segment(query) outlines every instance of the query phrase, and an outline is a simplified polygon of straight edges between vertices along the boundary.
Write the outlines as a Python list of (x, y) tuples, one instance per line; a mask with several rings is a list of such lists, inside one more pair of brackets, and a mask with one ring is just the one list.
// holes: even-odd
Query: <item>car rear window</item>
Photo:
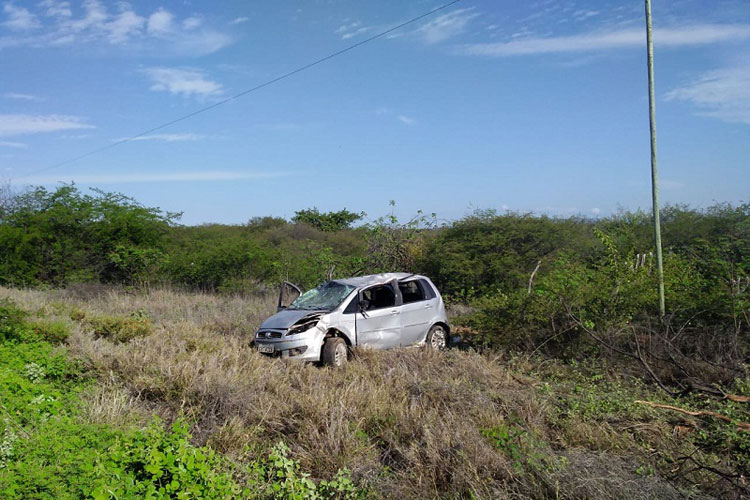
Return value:
[(420, 283), (416, 280), (411, 280), (413, 281), (401, 282), (399, 284), (399, 288), (401, 292), (403, 303), (405, 304), (422, 301), (426, 299), (425, 294)]
[(424, 279), (418, 279), (419, 283), (423, 293), (426, 301), (427, 300), (433, 299), (437, 296), (435, 291), (431, 285)]

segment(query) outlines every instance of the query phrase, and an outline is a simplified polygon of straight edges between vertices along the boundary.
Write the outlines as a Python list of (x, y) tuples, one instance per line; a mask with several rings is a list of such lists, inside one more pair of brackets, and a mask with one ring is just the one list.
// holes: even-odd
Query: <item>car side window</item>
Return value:
[(358, 295), (355, 294), (355, 295), (347, 306), (345, 310), (344, 309), (344, 314), (353, 314), (359, 311), (358, 304), (359, 306), (359, 299)]
[(417, 302), (425, 300), (425, 295), (421, 287), (416, 280), (411, 280), (413, 281), (401, 282), (399, 284), (399, 288), (403, 299), (403, 303), (405, 304)]
[(419, 285), (424, 295), (424, 300), (430, 300), (436, 298), (436, 293), (432, 286), (424, 279), (419, 279)]
[(367, 289), (362, 292), (362, 297), (368, 311), (395, 306), (396, 298), (393, 288), (389, 285), (381, 285)]

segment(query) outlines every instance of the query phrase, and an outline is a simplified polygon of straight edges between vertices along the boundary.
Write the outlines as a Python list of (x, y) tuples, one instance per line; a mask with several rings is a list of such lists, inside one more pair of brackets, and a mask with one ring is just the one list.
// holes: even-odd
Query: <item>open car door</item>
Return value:
[(356, 316), (357, 344), (363, 347), (373, 349), (385, 349), (400, 346), (402, 325), (400, 315), (401, 310), (400, 301), (397, 295), (397, 285), (395, 281), (371, 286), (359, 292), (359, 310)]
[(287, 281), (283, 281), (280, 287), (277, 310), (278, 311), (285, 309), (295, 300), (301, 295), (302, 291), (299, 287)]

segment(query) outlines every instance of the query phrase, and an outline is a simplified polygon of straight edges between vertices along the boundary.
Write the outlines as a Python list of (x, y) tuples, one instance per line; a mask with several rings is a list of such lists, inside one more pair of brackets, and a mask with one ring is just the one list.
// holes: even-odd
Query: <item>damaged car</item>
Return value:
[(423, 345), (440, 350), (448, 346), (450, 331), (443, 300), (435, 285), (426, 276), (404, 273), (386, 273), (359, 277), (331, 280), (303, 293), (301, 289), (292, 283), (284, 282), (279, 293), (278, 312), (264, 321), (255, 335), (255, 348), (261, 353), (272, 357), (290, 358), (332, 366), (340, 366), (346, 361), (352, 348), (383, 349)]

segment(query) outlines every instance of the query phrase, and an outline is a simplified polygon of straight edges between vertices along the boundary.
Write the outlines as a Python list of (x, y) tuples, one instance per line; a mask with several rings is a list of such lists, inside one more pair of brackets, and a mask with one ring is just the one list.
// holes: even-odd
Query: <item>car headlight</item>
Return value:
[(292, 326), (286, 334), (287, 336), (299, 334), (304, 332), (316, 326), (320, 318), (314, 318)]

